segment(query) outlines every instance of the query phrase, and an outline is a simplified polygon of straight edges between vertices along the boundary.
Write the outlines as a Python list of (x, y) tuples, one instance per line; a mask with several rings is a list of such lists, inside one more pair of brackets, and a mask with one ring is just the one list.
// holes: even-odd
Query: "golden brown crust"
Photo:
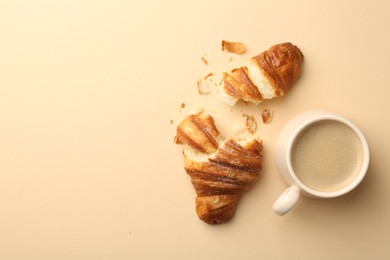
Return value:
[(303, 55), (298, 47), (288, 42), (272, 46), (270, 49), (252, 58), (253, 62), (254, 60), (271, 83), (276, 89), (276, 95), (278, 96), (285, 95), (288, 90), (292, 85), (299, 77), (301, 73), (301, 69), (303, 60)]
[[(197, 194), (196, 203), (196, 210), (200, 219), (210, 224), (222, 223), (228, 221), (234, 214), (238, 202), (242, 194), (252, 186), (258, 178), (262, 165), (262, 141), (254, 139), (244, 144), (241, 144), (233, 139), (229, 139), (219, 146), (212, 154), (208, 154), (206, 159), (202, 159), (192, 158), (190, 154), (183, 152), (184, 156), (184, 167), (189, 176)], [(178, 127), (178, 129), (185, 129), (186, 137), (183, 142), (192, 148), (200, 151), (198, 142), (192, 140), (196, 140), (198, 135), (202, 136), (199, 131), (207, 131), (206, 128), (197, 128), (196, 124), (188, 123), (195, 121), (201, 121), (207, 118), (208, 122), (214, 123), (211, 116), (191, 115), (183, 121), (186, 127), (182, 127)], [(211, 128), (218, 133), (214, 124)], [(189, 130), (185, 128), (188, 127), (197, 129)], [(178, 131), (178, 135), (182, 136)]]
[(263, 101), (263, 97), (256, 86), (252, 82), (248, 75), (248, 71), (247, 67), (241, 67), (231, 71), (231, 73), (226, 75), (224, 79), (224, 89), (226, 93), (236, 98), (246, 100), (251, 100), (259, 102)]
[(196, 211), (200, 219), (204, 221), (209, 224), (218, 224), (223, 223), (232, 218), (235, 212), (236, 206), (240, 197), (236, 195), (219, 195), (215, 196), (196, 197)]
[(218, 147), (218, 143), (219, 133), (215, 125), (214, 120), (211, 116), (191, 115), (186, 117), (177, 128), (177, 134), (175, 138), (175, 142), (179, 144), (186, 144), (201, 152), (206, 153), (210, 153), (215, 152)]
[(256, 173), (260, 171), (262, 166), (261, 162), (262, 148), (262, 142), (255, 140), (249, 144), (249, 146), (245, 148), (230, 138), (223, 146), (218, 149), (214, 157), (215, 158), (209, 158), (211, 162), (221, 165), (223, 165), (236, 169), (244, 171)]

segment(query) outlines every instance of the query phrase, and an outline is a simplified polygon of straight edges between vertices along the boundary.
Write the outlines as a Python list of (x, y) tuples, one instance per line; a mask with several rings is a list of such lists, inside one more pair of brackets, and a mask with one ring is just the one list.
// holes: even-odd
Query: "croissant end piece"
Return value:
[(220, 96), (230, 105), (234, 105), (239, 99), (255, 103), (259, 103), (266, 99), (272, 99), (272, 98), (285, 95), (291, 87), (297, 80), (300, 76), (303, 59), (303, 55), (298, 47), (290, 43), (282, 43), (273, 46), (268, 50), (254, 57), (252, 57), (248, 66), (232, 70), (231, 73), (226, 75), (222, 85), (224, 93)]
[[(177, 133), (177, 139), (180, 139), (184, 145), (183, 153), (185, 170), (191, 178), (191, 180), (197, 194), (196, 203), (196, 211), (200, 219), (210, 224), (217, 224), (225, 222), (232, 218), (235, 212), (237, 204), (243, 193), (251, 188), (256, 181), (262, 168), (262, 141), (257, 139), (239, 140), (214, 138), (212, 141), (204, 136), (214, 136), (219, 137), (219, 133), (215, 126), (211, 116), (195, 115), (190, 115), (178, 126)], [(210, 135), (210, 129), (217, 131)], [(214, 140), (217, 144), (217, 148), (214, 149)], [(192, 123), (194, 120), (197, 124)]]

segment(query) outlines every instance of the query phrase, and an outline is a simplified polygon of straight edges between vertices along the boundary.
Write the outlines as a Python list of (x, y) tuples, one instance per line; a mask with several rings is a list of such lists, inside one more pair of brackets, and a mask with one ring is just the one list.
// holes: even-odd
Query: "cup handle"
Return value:
[(292, 185), (283, 192), (274, 203), (272, 208), (275, 213), (281, 216), (287, 213), (295, 205), (298, 200), (300, 196), (300, 189), (296, 186)]

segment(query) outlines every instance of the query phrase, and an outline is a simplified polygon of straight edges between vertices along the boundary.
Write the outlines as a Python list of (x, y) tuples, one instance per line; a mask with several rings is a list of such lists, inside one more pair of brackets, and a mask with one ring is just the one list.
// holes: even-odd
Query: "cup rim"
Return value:
[[(317, 197), (324, 198), (331, 198), (340, 196), (345, 194), (349, 192), (359, 185), (365, 176), (368, 168), (370, 155), (367, 141), (363, 134), (357, 126), (350, 121), (343, 117), (335, 114), (328, 113), (319, 115), (309, 118), (299, 125), (291, 136), (288, 143), (286, 157), (287, 165), (290, 175), (299, 188), (309, 194)], [(299, 134), (310, 125), (320, 121), (324, 121), (327, 120), (331, 120), (340, 122), (349, 127), (353, 130), (358, 137), (362, 146), (363, 152), (363, 159), (361, 167), (356, 177), (350, 184), (346, 186), (341, 189), (334, 191), (319, 191), (311, 188), (304, 184), (297, 176), (292, 166), (291, 157), (291, 152), (294, 144)]]

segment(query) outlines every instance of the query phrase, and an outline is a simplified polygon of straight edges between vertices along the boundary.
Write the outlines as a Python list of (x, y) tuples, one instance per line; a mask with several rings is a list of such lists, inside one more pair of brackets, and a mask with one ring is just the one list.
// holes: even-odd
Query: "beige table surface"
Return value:
[[(390, 130), (389, 115), (390, 5), (385, 1), (234, 1), (65, 1), (45, 0), (35, 1), (1, 0), (0, 8), (0, 259), (308, 259), (390, 259)], [(349, 118), (364, 131), (370, 145), (372, 158), (367, 177), (356, 190), (341, 198), (326, 200), (302, 199), (289, 215), (279, 217), (271, 211), (273, 202), (286, 186), (277, 171), (274, 158), (275, 140), (283, 125), (293, 116), (303, 111), (317, 108), (331, 110)], [(264, 140), (264, 156), (262, 177), (240, 202), (235, 217), (228, 223), (211, 227), (199, 220), (194, 209), (195, 193), (184, 170), (180, 146), (173, 144), (176, 126), (194, 106), (203, 106), (206, 112), (214, 116), (221, 133), (226, 136), (233, 134), (233, 126), (245, 112), (257, 117), (258, 129), (254, 136)], [(287, 40), (299, 46), (305, 55), (302, 77), (287, 96), (255, 106), (241, 104), (231, 109), (221, 102), (214, 92), (206, 96), (198, 95), (195, 80), (212, 72), (216, 74), (235, 67), (245, 65), (250, 58), (273, 45)], [(249, 50), (242, 56), (222, 52), (220, 46), (221, 40), (243, 41)], [(265, 107), (274, 111), (273, 123), (266, 125), (260, 121), (260, 113)], [(205, 57), (209, 64), (205, 66), (200, 57)]]

